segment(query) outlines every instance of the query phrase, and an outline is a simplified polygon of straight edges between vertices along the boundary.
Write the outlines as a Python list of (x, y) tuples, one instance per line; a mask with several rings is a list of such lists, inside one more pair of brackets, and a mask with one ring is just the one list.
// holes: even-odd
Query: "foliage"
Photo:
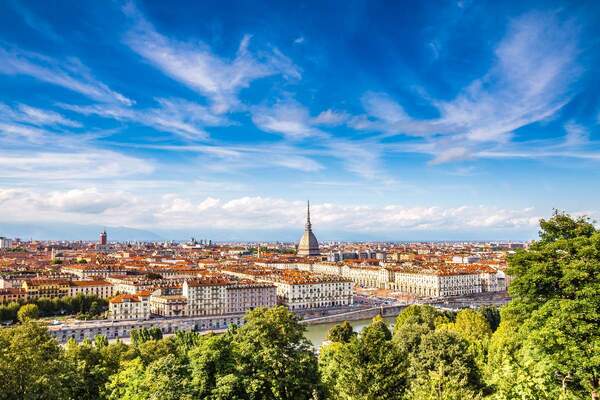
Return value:
[[(541, 221), (540, 240), (534, 243), (526, 250), (518, 251), (509, 261), (509, 274), (514, 278), (509, 290), (512, 300), (502, 311), (502, 322), (490, 345), (490, 368), (492, 372), (490, 380), (497, 386), (498, 398), (509, 398), (515, 394), (513, 389), (505, 387), (502, 383), (510, 380), (519, 384), (518, 396), (525, 398), (566, 398), (600, 397), (600, 298), (600, 232), (584, 217), (575, 218), (557, 211), (550, 219)], [(537, 387), (541, 395), (532, 394), (532, 387)]]
[(395, 321), (394, 332), (396, 332), (406, 325), (410, 325), (412, 326), (417, 325), (426, 327), (430, 330), (434, 330), (436, 326), (444, 323), (451, 322), (447, 315), (431, 306), (427, 305), (411, 305), (404, 309), (398, 316)]
[(358, 337), (352, 337), (349, 342), (335, 342), (322, 350), (320, 357), (320, 365), (323, 372), (324, 382), (329, 389), (330, 398), (339, 399), (401, 399), (406, 385), (406, 358), (392, 342), (392, 335), (384, 320), (380, 317), (376, 317), (370, 325), (364, 329)]
[(445, 324), (442, 328), (456, 333), (468, 342), (469, 346), (469, 351), (474, 357), (479, 366), (483, 369), (486, 363), (487, 355), (487, 351), (492, 332), (487, 320), (481, 312), (470, 309), (464, 309), (457, 313), (456, 318), (454, 323)]
[(37, 305), (33, 304), (29, 304), (22, 306), (17, 313), (17, 319), (21, 322), (23, 323), (28, 321), (37, 319), (39, 316), (39, 309)]
[(132, 329), (130, 335), (132, 344), (136, 347), (147, 341), (152, 340), (158, 340), (162, 339), (163, 334), (160, 328), (156, 327), (149, 328)]
[(258, 308), (247, 313), (244, 325), (235, 331), (232, 336), (233, 351), (236, 359), (236, 370), (250, 399), (289, 399), (308, 398), (321, 391), (317, 360), (313, 352), (311, 344), (304, 336), (305, 327), (299, 323), (298, 317), (283, 306), (278, 306), (270, 309)]
[(29, 305), (13, 303), (0, 307), (0, 319), (14, 320), (19, 313), (22, 324), (0, 330), (0, 399), (114, 399), (303, 400), (316, 399), (349, 400), (438, 400), (479, 399), (570, 400), (599, 397), (600, 372), (600, 234), (586, 218), (573, 218), (558, 211), (551, 219), (541, 221), (540, 240), (509, 258), (509, 274), (514, 279), (509, 291), (514, 300), (502, 308), (465, 309), (457, 313), (442, 312), (430, 306), (416, 305), (408, 307), (396, 318), (393, 335), (383, 318), (377, 317), (357, 335), (347, 321), (328, 331), (329, 344), (323, 346), (317, 358), (298, 318), (284, 307), (253, 310), (246, 315), (244, 326), (230, 328), (226, 333), (201, 335), (193, 332), (180, 332), (166, 339), (158, 328), (133, 330), (131, 345), (109, 341), (103, 335), (78, 344), (70, 340), (62, 349), (43, 327), (32, 321), (37, 306), (40, 315), (67, 307), (76, 312), (96, 312), (104, 306), (100, 299), (40, 299)]
[(356, 332), (354, 332), (353, 328), (347, 320), (342, 323), (336, 325), (329, 330), (327, 336), (328, 340), (335, 342), (339, 342), (346, 343), (350, 342), (353, 337), (356, 336)]
[(26, 302), (20, 303), (13, 302), (0, 305), (0, 321), (17, 321), (17, 314), (20, 308), (32, 304), (38, 307), (40, 317), (46, 317), (62, 315), (71, 315), (75, 314), (84, 319), (96, 318), (108, 309), (108, 301), (93, 295), (88, 295), (78, 294), (77, 296), (71, 297), (44, 298), (30, 299)]
[(27, 321), (22, 324), (12, 328), (0, 329), (0, 400), (17, 399), (64, 399), (71, 398), (71, 385), (75, 378), (74, 373), (62, 350), (56, 341), (51, 337), (46, 328), (34, 322)]
[(479, 394), (484, 387), (480, 372), (471, 353), (468, 348), (469, 343), (458, 335), (448, 331), (441, 330), (427, 333), (422, 339), (417, 350), (410, 354), (409, 376), (411, 380), (411, 392), (415, 393), (418, 387), (431, 378), (435, 378), (434, 386), (439, 393), (471, 392)]
[(483, 315), (491, 329), (494, 333), (498, 328), (501, 320), (500, 309), (495, 306), (486, 306), (479, 309), (478, 311)]

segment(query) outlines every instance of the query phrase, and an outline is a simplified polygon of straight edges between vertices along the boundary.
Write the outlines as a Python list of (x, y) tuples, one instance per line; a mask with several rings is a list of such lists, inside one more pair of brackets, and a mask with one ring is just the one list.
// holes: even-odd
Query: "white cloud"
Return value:
[(329, 109), (322, 112), (316, 117), (312, 119), (312, 123), (319, 125), (323, 125), (334, 126), (339, 125), (347, 121), (349, 117), (349, 114), (343, 111), (338, 111)]
[(56, 126), (77, 127), (81, 127), (81, 124), (75, 121), (71, 120), (56, 112), (37, 108), (24, 104), (19, 104), (14, 108), (0, 102), (0, 120), (22, 123), (37, 126)]
[(94, 78), (86, 67), (78, 59), (57, 60), (39, 54), (13, 49), (0, 48), (0, 73), (11, 75), (27, 75), (44, 82), (59, 86), (81, 94), (92, 99), (106, 103), (118, 103), (130, 106), (134, 102), (119, 93), (112, 90), (106, 85)]
[[(84, 214), (87, 222), (152, 229), (219, 229), (235, 231), (246, 230), (259, 231), (297, 229), (300, 233), (304, 223), (306, 202), (267, 197), (242, 197), (225, 200), (208, 196), (203, 198), (183, 197), (177, 194), (167, 194), (162, 196), (134, 194), (122, 191), (108, 192), (92, 187), (59, 192), (55, 191), (42, 192), (38, 189), (8, 190), (0, 188), (0, 207), (14, 207), (15, 213), (2, 219), (15, 217), (27, 221), (31, 220), (42, 221), (57, 219), (67, 222), (79, 221)], [(473, 232), (480, 230), (531, 230), (537, 225), (539, 218), (535, 210), (528, 208), (511, 210), (496, 207), (474, 206), (465, 206), (449, 208), (433, 207), (414, 207), (392, 204), (380, 206), (346, 205), (327, 203), (311, 203), (311, 217), (316, 232), (329, 230), (351, 232), (358, 234), (412, 232), (433, 230)]]
[(252, 110), (252, 120), (257, 127), (262, 130), (268, 132), (281, 134), (290, 139), (302, 139), (314, 136), (324, 136), (324, 133), (318, 129), (313, 127), (311, 118), (307, 109), (298, 103), (290, 100), (277, 103), (271, 107), (263, 106), (254, 107)]
[(15, 151), (3, 151), (0, 155), (0, 178), (11, 179), (26, 179), (32, 182), (43, 182), (47, 180), (102, 179), (107, 179), (126, 176), (143, 175), (151, 173), (154, 169), (153, 165), (146, 161), (107, 150), (79, 148), (70, 150), (64, 148), (60, 151), (33, 151), (29, 150)]
[(191, 140), (209, 138), (203, 127), (208, 126), (222, 126), (230, 123), (227, 119), (214, 113), (208, 108), (196, 103), (180, 99), (166, 99), (158, 98), (159, 107), (144, 109), (137, 109), (117, 106), (99, 105), (80, 105), (60, 104), (64, 108), (85, 115), (96, 115), (121, 121), (132, 122), (151, 127), (160, 131), (172, 133)]
[[(254, 124), (263, 131), (277, 133), (292, 141), (307, 139), (319, 139), (311, 141), (311, 146), (304, 150), (313, 154), (338, 159), (348, 171), (360, 176), (380, 181), (388, 179), (381, 169), (380, 160), (382, 146), (374, 140), (353, 140), (334, 136), (314, 126), (317, 125), (334, 125), (343, 119), (347, 117), (345, 113), (331, 110), (326, 110), (314, 118), (310, 116), (308, 109), (296, 101), (288, 100), (278, 102), (271, 107), (263, 106), (255, 107), (251, 110)], [(300, 165), (310, 166), (305, 156), (291, 156), (287, 154), (282, 165), (296, 165), (300, 161)], [(303, 168), (308, 171), (318, 170), (322, 168)]]
[(590, 135), (587, 129), (582, 126), (571, 121), (565, 125), (566, 136), (565, 139), (565, 145), (570, 147), (574, 147), (584, 145), (589, 143), (590, 139)]
[(134, 51), (163, 72), (211, 99), (214, 111), (221, 113), (239, 107), (238, 94), (240, 90), (248, 87), (253, 80), (274, 75), (282, 75), (287, 78), (300, 79), (300, 71), (290, 60), (277, 49), (271, 51), (254, 54), (249, 49), (251, 36), (247, 35), (242, 38), (235, 58), (231, 61), (218, 56), (212, 52), (208, 46), (200, 42), (181, 42), (167, 38), (156, 31), (150, 22), (145, 19), (132, 3), (128, 3), (124, 8), (125, 13), (132, 19), (134, 26), (125, 37), (125, 43)]
[(47, 137), (47, 132), (44, 130), (38, 128), (25, 125), (16, 124), (12, 123), (5, 123), (0, 120), (0, 138), (13, 142), (18, 142), (19, 139), (25, 139), (31, 142), (41, 142), (46, 135)]
[(495, 49), (493, 65), (484, 76), (472, 82), (450, 101), (429, 99), (441, 115), (437, 118), (421, 120), (410, 117), (401, 105), (385, 94), (368, 93), (362, 98), (366, 114), (351, 119), (349, 125), (356, 129), (382, 132), (386, 136), (399, 134), (422, 137), (424, 141), (421, 146), (408, 145), (404, 150), (428, 153), (434, 155), (434, 164), (472, 157), (495, 146), (510, 143), (516, 130), (527, 125), (545, 120), (555, 114), (570, 100), (573, 93), (571, 85), (582, 72), (577, 60), (579, 50), (577, 46), (577, 29), (571, 21), (560, 21), (555, 14), (533, 12), (512, 20), (505, 36)]
[(95, 187), (83, 189), (74, 189), (66, 191), (52, 191), (41, 197), (32, 199), (41, 207), (62, 212), (86, 214), (100, 214), (112, 208), (123, 207), (128, 207), (132, 196), (119, 192), (104, 193), (100, 191)]

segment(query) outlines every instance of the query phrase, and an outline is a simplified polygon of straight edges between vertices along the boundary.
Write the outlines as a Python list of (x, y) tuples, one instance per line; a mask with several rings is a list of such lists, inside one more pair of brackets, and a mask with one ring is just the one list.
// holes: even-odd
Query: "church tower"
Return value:
[(311, 203), (307, 202), (307, 218), (304, 233), (299, 242), (298, 248), (297, 255), (302, 256), (320, 256), (319, 244), (317, 239), (312, 231), (312, 226), (310, 220), (310, 204)]

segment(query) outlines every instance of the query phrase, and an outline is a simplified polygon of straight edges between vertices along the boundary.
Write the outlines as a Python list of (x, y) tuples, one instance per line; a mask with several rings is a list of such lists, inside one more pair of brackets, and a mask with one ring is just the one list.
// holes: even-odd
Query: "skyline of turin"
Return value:
[(93, 240), (104, 226), (115, 240), (183, 240), (192, 236), (220, 241), (297, 241), (303, 230), (308, 198), (314, 232), (321, 241), (527, 240), (537, 238), (539, 219), (550, 217), (554, 209), (600, 219), (600, 82), (594, 73), (600, 62), (600, 4), (593, 2), (479, 2), (466, 0), (406, 3), (357, 1), (340, 7), (339, 2), (305, 3), (206, 2), (176, 6), (159, 1), (57, 2), (52, 9), (37, 1), (8, 1), (0, 6), (0, 236), (40, 239)]

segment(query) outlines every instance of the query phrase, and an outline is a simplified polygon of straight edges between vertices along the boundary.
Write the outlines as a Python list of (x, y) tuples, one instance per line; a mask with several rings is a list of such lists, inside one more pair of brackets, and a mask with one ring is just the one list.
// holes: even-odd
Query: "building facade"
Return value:
[(146, 294), (135, 295), (131, 294), (121, 294), (109, 300), (109, 318), (113, 320), (141, 320), (150, 318), (149, 296)]

